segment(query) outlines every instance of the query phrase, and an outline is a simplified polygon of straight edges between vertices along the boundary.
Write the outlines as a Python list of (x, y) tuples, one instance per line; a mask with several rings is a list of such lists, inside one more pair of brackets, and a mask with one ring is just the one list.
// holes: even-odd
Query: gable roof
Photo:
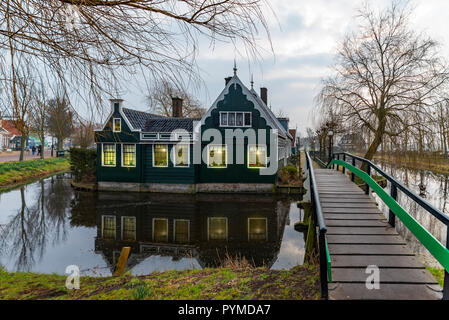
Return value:
[(144, 128), (143, 132), (171, 132), (177, 129), (181, 129), (185, 130), (189, 132), (193, 132), (193, 125), (194, 121), (198, 121), (201, 119), (187, 118), (168, 118), (156, 119), (148, 119)]
[(13, 136), (20, 136), (22, 135), (18, 129), (16, 127), (13, 121), (9, 120), (1, 120), (1, 127), (7, 131)]
[(292, 138), (288, 132), (284, 128), (276, 118), (275, 116), (253, 89), (249, 90), (241, 81), (236, 74), (228, 82), (223, 90), (201, 120), (201, 124), (205, 124), (205, 119), (211, 115), (211, 111), (217, 107), (219, 101), (224, 100), (224, 95), (229, 93), (229, 88), (237, 84), (242, 87), (242, 93), (246, 96), (249, 101), (253, 102), (255, 108), (260, 112), (262, 117), (266, 120), (268, 125), (274, 129), (278, 129), (278, 134), (284, 137)]
[(140, 130), (144, 130), (146, 126), (148, 120), (153, 119), (161, 119), (168, 118), (163, 116), (135, 110), (127, 108), (120, 108), (132, 127), (131, 129)]

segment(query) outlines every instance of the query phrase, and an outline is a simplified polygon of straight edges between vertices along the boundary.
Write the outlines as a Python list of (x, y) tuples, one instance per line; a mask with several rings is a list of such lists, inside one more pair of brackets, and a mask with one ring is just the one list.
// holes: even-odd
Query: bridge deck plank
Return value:
[[(329, 284), (329, 299), (441, 299), (441, 288), (433, 277), (415, 255), (406, 242), (387, 222), (385, 217), (379, 210), (376, 203), (358, 187), (346, 176), (334, 170), (322, 169), (315, 169), (315, 176), (322, 209), (328, 231), (327, 240), (332, 263), (332, 270), (333, 282)], [(380, 276), (380, 290), (369, 290), (365, 283), (369, 274), (365, 273), (366, 268), (371, 265), (379, 266)]]

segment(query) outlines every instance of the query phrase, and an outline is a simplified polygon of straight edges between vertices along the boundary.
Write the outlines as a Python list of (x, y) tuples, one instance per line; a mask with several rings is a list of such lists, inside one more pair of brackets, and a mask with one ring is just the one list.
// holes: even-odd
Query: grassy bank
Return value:
[(383, 162), (392, 165), (403, 167), (410, 169), (417, 170), (427, 170), (431, 171), (435, 173), (444, 174), (449, 174), (449, 159), (429, 157), (424, 156), (418, 157), (399, 156), (391, 155), (376, 155), (374, 158), (375, 161)]
[(223, 268), (196, 270), (156, 272), (145, 276), (129, 276), (100, 278), (88, 277), (80, 278), (80, 290), (67, 290), (65, 286), (66, 277), (58, 275), (49, 275), (29, 273), (9, 273), (0, 269), (0, 300), (7, 299), (61, 299), (65, 300), (92, 299), (127, 299), (131, 300), (150, 299), (186, 299), (190, 300), (207, 299), (218, 299), (222, 300), (235, 299), (266, 299), (273, 300), (284, 299), (307, 300), (319, 299), (319, 275), (316, 266), (300, 266), (287, 271), (268, 270), (264, 268), (244, 268), (240, 269), (232, 268)]
[(4, 191), (17, 186), (48, 175), (56, 173), (68, 171), (70, 168), (69, 160), (65, 158), (50, 158), (46, 159), (41, 159), (21, 161), (6, 162), (0, 163), (0, 191)]
[(430, 267), (426, 267), (429, 271), (434, 277), (443, 288), (444, 278), (444, 269), (434, 268)]

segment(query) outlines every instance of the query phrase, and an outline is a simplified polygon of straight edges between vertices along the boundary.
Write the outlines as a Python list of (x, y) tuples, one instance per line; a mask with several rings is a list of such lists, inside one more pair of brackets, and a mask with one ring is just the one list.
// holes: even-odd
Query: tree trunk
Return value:
[[(368, 160), (372, 160), (374, 156), (377, 152), (379, 146), (382, 142), (382, 139), (385, 132), (386, 123), (386, 119), (382, 119), (384, 120), (381, 120), (377, 129), (374, 135), (374, 138), (369, 147), (364, 157), (364, 158)], [(361, 169), (366, 172), (367, 167), (368, 166), (364, 163), (363, 162)]]
[(45, 137), (43, 136), (39, 137), (41, 138), (41, 151), (40, 158), (43, 159), (44, 159), (44, 153), (45, 141)]
[(20, 152), (19, 161), (23, 161), (24, 159), (24, 153), (26, 137), (22, 134), (21, 139), (21, 145)]
[(60, 136), (57, 136), (57, 151), (61, 151), (62, 150), (63, 140)]

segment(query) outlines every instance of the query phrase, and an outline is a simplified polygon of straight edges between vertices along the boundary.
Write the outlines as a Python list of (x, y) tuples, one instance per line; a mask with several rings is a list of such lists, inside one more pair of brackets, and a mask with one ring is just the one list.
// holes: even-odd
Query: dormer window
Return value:
[(119, 118), (114, 118), (113, 121), (113, 132), (121, 132), (121, 119)]

